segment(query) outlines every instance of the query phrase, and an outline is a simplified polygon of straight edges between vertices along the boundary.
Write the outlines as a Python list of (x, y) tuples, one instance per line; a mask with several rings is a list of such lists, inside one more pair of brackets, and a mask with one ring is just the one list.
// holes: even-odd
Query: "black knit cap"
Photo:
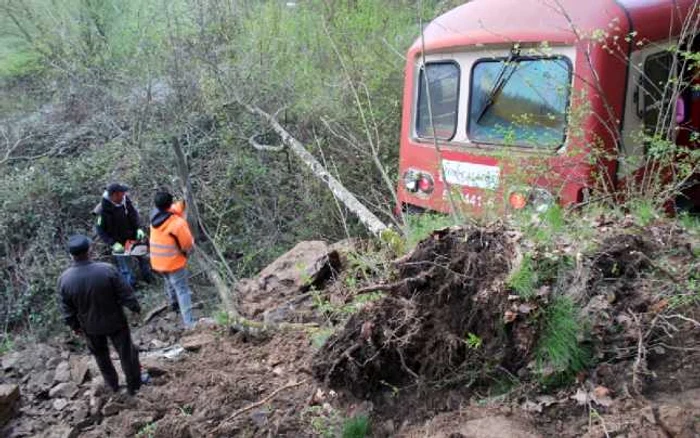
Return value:
[(70, 254), (75, 255), (79, 255), (84, 253), (88, 251), (92, 242), (87, 236), (81, 235), (72, 235), (68, 240), (68, 250)]

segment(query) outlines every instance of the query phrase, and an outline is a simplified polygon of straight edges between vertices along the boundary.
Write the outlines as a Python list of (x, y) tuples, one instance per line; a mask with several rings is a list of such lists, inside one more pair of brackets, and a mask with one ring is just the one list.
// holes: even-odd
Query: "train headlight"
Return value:
[(404, 173), (403, 180), (406, 190), (412, 193), (417, 193), (430, 194), (434, 189), (434, 181), (431, 175), (427, 172), (415, 169), (410, 169)]

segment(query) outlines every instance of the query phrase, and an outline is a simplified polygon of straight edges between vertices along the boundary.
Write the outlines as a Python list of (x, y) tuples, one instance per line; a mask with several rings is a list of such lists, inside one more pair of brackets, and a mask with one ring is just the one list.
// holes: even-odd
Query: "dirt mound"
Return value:
[[(314, 357), (313, 374), (333, 387), (376, 401), (375, 414), (402, 422), (411, 410), (411, 422), (456, 409), (450, 400), (468, 399), (479, 393), (499, 392), (498, 386), (526, 385), (530, 395), (512, 402), (529, 412), (533, 409), (544, 416), (538, 426), (549, 433), (575, 435), (582, 432), (550, 427), (551, 418), (580, 419), (580, 405), (637, 424), (640, 416), (633, 413), (649, 405), (641, 400), (633, 409), (622, 401), (650, 395), (660, 380), (672, 385), (685, 380), (692, 389), (697, 381), (688, 371), (700, 344), (693, 315), (697, 312), (697, 291), (692, 292), (698, 263), (682, 232), (674, 226), (652, 226), (645, 229), (617, 229), (601, 235), (598, 248), (587, 254), (563, 250), (556, 243), (539, 246), (498, 225), (486, 228), (444, 229), (420, 243), (413, 253), (397, 262), (393, 282), (375, 286), (387, 294), (351, 317), (341, 331), (336, 332)], [(511, 282), (514, 275), (524, 267), (524, 257), (530, 260), (531, 293), (521, 294)], [(667, 266), (683, 266), (671, 272)]]
[(329, 382), (331, 386), (348, 388), (357, 396), (365, 396), (383, 387), (398, 386), (415, 379), (443, 384), (469, 382), (479, 378), (485, 361), (513, 371), (523, 365), (529, 348), (529, 326), (516, 322), (503, 331), (503, 315), (510, 306), (508, 293), (503, 286), (516, 251), (513, 240), (503, 226), (489, 228), (446, 229), (436, 232), (398, 265), (398, 283), (380, 286), (390, 292), (384, 299), (353, 316), (342, 331), (330, 338), (315, 358), (314, 371), (316, 376)]

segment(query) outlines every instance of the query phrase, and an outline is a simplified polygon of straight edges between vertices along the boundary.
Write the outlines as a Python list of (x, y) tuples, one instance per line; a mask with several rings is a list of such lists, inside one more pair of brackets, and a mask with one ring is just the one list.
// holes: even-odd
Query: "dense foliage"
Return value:
[(171, 139), (178, 138), (186, 152), (195, 193), (207, 231), (237, 276), (249, 275), (300, 239), (337, 239), (363, 232), (360, 226), (294, 158), (286, 153), (258, 152), (247, 141), (254, 134), (274, 144), (276, 140), (259, 120), (245, 112), (235, 101), (251, 102), (273, 113), (352, 191), (386, 220), (391, 220), (392, 191), (375, 164), (380, 160), (393, 180), (396, 166), (404, 51), (419, 32), (419, 17), (430, 19), (451, 2), (423, 2), (378, 0), (297, 2), (228, 0), (128, 1), (82, 0), (3, 0), (0, 4), (0, 22), (2, 26), (0, 125), (4, 150), (0, 157), (0, 233), (3, 237), (0, 249), (0, 322), (5, 329), (19, 325), (47, 329), (57, 318), (53, 296), (56, 276), (69, 261), (63, 247), (67, 235), (77, 232), (93, 234), (91, 212), (107, 183), (118, 180), (127, 183), (143, 217), (147, 217), (153, 191), (162, 185), (180, 190)]

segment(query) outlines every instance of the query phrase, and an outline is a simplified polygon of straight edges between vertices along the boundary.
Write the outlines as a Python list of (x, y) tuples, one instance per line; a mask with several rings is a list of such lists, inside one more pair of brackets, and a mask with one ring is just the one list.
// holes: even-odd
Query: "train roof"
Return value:
[[(681, 34), (682, 24), (689, 13), (698, 14), (697, 0), (473, 0), (449, 11), (433, 20), (424, 30), (426, 52), (446, 50), (450, 48), (483, 44), (516, 43), (538, 43), (544, 41), (555, 43), (571, 44), (601, 31), (623, 37), (634, 31), (635, 39), (651, 42), (665, 40)], [(419, 52), (423, 43), (419, 37), (411, 48), (411, 52)]]

